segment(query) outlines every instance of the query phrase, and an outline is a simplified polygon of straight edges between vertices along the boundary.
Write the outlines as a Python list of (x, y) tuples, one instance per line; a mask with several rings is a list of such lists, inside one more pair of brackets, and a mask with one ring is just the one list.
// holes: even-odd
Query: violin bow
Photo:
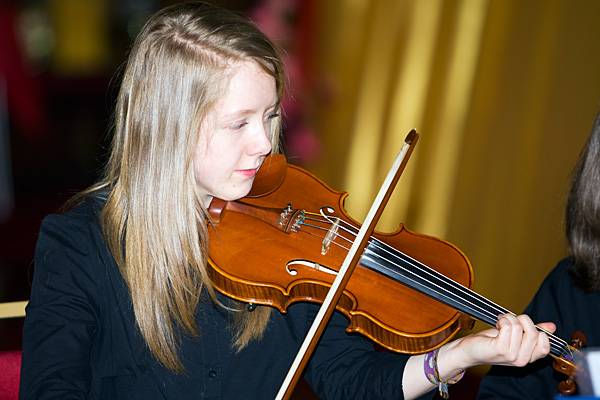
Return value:
[(391, 195), (410, 157), (418, 139), (418, 133), (413, 129), (407, 134), (404, 144), (395, 159), (353, 243), (314, 320), (291, 366), (277, 395), (276, 400), (289, 399), (325, 328), (353, 272), (361, 257), (363, 251), (380, 218)]

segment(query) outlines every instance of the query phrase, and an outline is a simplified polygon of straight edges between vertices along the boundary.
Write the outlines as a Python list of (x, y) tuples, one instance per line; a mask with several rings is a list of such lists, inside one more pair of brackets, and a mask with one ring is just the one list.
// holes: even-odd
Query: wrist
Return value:
[[(435, 349), (425, 354), (423, 361), (423, 365), (425, 376), (431, 384), (437, 386), (440, 397), (444, 399), (449, 399), (449, 385), (455, 384), (464, 376), (465, 370), (463, 369), (456, 370), (456, 367), (452, 372), (447, 375), (440, 371), (438, 364), (438, 358), (442, 349)], [(444, 353), (446, 354), (446, 358), (448, 358), (447, 345)]]
[(463, 372), (468, 368), (474, 366), (473, 360), (468, 355), (464, 348), (463, 338), (459, 338), (441, 347), (438, 354), (438, 368), (441, 379), (449, 379)]

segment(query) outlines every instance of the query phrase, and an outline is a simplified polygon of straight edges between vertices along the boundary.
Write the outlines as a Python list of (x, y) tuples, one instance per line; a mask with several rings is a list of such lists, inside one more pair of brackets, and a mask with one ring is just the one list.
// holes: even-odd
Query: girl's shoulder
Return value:
[(89, 229), (100, 225), (100, 215), (106, 199), (100, 194), (92, 194), (80, 199), (63, 211), (47, 215), (42, 222), (42, 227), (41, 231), (43, 232), (47, 229), (57, 229), (76, 230)]
[(57, 253), (69, 257), (76, 254), (84, 255), (104, 249), (105, 245), (100, 224), (100, 216), (105, 200), (97, 196), (90, 195), (85, 197), (65, 211), (47, 215), (42, 221), (36, 247), (36, 257), (39, 261), (41, 255), (46, 256), (51, 253)]
[[(46, 216), (42, 222), (35, 250), (34, 261), (32, 291), (28, 313), (33, 313), (38, 308), (43, 308), (45, 304), (50, 304), (64, 297), (74, 298), (81, 302), (97, 308), (102, 294), (107, 286), (106, 275), (106, 267), (108, 256), (106, 245), (103, 239), (99, 219), (102, 203), (91, 197), (85, 199), (66, 211)], [(85, 302), (80, 301), (85, 298)]]

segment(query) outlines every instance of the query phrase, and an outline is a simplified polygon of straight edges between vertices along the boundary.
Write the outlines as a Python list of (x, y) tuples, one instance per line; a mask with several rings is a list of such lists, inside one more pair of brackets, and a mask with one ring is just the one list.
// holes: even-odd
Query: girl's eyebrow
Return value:
[(243, 109), (245, 110), (240, 110), (230, 113), (226, 114), (221, 117), (224, 119), (230, 119), (239, 117), (251, 114), (253, 113), (253, 110), (247, 109)]
[[(251, 109), (242, 109), (244, 110), (240, 110), (230, 113), (226, 114), (221, 117), (224, 119), (229, 119), (249, 115), (255, 112), (255, 110)], [(264, 110), (269, 111), (270, 111), (279, 107), (281, 102), (277, 101), (272, 105), (268, 107)]]

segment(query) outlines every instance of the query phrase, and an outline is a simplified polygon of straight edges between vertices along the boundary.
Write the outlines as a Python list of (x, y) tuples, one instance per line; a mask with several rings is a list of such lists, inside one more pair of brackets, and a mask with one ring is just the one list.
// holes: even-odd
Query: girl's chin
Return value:
[(251, 185), (250, 185), (246, 188), (234, 191), (230, 193), (224, 194), (224, 197), (222, 197), (222, 200), (231, 201), (235, 201), (245, 197), (250, 193), (251, 189)]

